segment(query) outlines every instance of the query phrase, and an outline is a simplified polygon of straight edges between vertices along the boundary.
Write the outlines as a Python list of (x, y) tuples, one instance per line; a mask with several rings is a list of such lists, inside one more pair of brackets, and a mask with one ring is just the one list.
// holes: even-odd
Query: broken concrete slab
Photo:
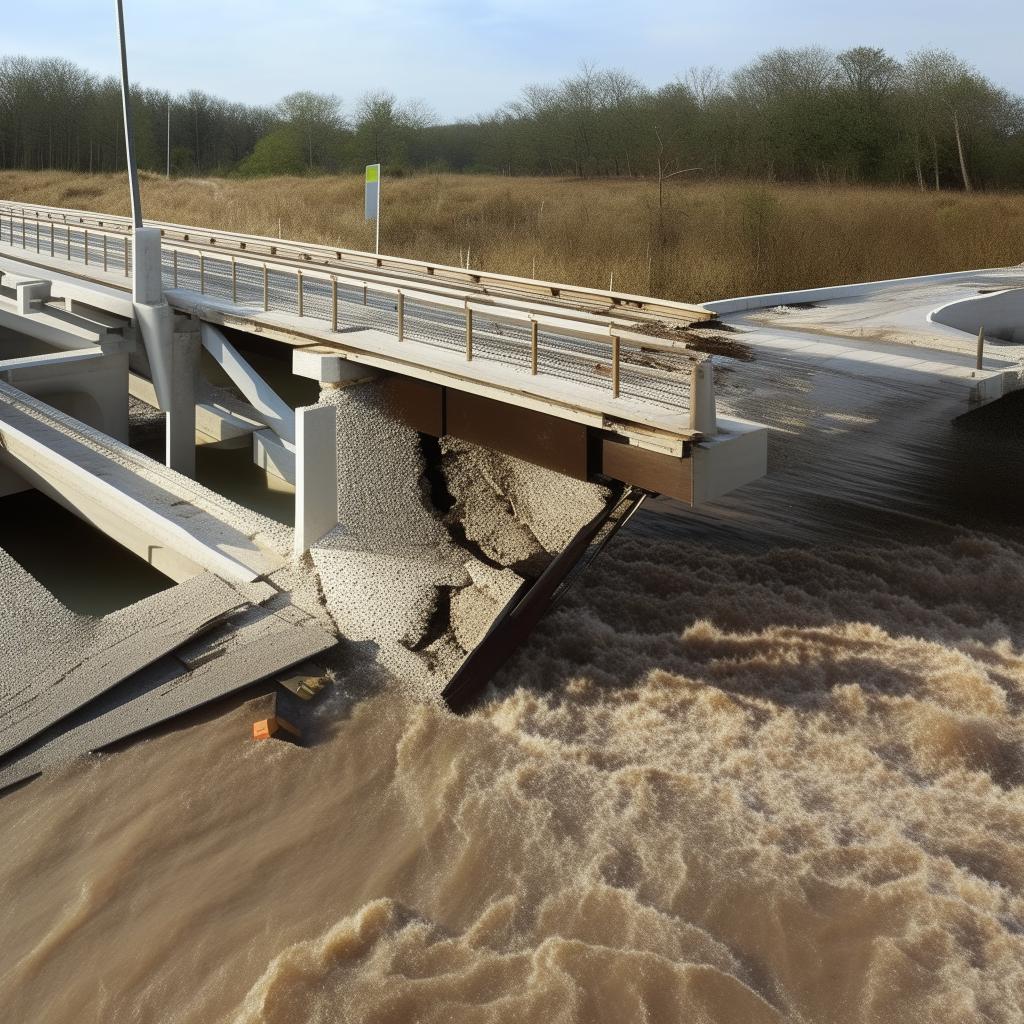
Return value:
[(90, 522), (171, 577), (181, 580), (207, 569), (232, 580), (251, 581), (281, 566), (292, 541), (290, 531), (144, 456), (112, 438), (7, 385), (0, 383), (0, 461), (59, 503)]
[(4, 674), (0, 683), (0, 754), (8, 753), (127, 678), (177, 648), (249, 602), (249, 597), (212, 574), (201, 575), (97, 620), (71, 613), (53, 599), (5, 553), (0, 552), (0, 573), (15, 585), (16, 600), (0, 605), (0, 650), (3, 654)]
[(297, 627), (270, 613), (255, 617), (246, 630), (238, 631), (233, 623), (206, 645), (206, 660), (196, 660), (191, 670), (174, 656), (162, 659), (67, 719), (63, 728), (51, 729), (0, 765), (0, 790), (39, 774), (48, 767), (64, 764), (226, 696), (332, 648), (338, 640), (309, 618)]

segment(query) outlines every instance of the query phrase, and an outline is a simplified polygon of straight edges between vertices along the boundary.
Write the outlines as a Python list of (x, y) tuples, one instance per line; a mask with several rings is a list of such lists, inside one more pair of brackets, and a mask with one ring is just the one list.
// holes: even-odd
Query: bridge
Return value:
[[(716, 418), (711, 360), (686, 342), (685, 327), (714, 317), (702, 307), (327, 247), (153, 222), (160, 235), (162, 286), (170, 308), (206, 323), (271, 338), (294, 349), (293, 371), (330, 382), (332, 377), (353, 379), (368, 368), (391, 374), (394, 407), (424, 432), (465, 436), (584, 480), (602, 474), (692, 503), (709, 500), (764, 472), (765, 433), (744, 423)], [(25, 267), (61, 273), (54, 295), (72, 295), (64, 277), (92, 282), (117, 294), (131, 290), (132, 232), (128, 219), (43, 207), (0, 202), (0, 248)]]
[[(177, 585), (152, 599), (131, 644), (117, 616), (82, 651), (66, 649), (76, 631), (54, 625), (47, 664), (75, 663), (79, 686), (0, 710), (0, 786), (30, 776), (46, 764), (107, 743), (329, 648), (337, 639), (373, 648), (377, 662), (421, 696), (461, 706), (485, 684), (528, 630), (650, 494), (664, 494), (695, 507), (764, 475), (767, 429), (717, 412), (712, 360), (688, 331), (715, 316), (703, 307), (277, 239), (169, 224), (135, 228), (128, 219), (0, 201), (0, 497), (33, 487), (143, 558)], [(247, 449), (253, 462), (294, 494), (294, 517), (285, 525), (196, 479), (197, 449)], [(163, 420), (163, 461), (156, 462), (131, 444), (140, 407)], [(196, 622), (184, 587), (212, 611)]]

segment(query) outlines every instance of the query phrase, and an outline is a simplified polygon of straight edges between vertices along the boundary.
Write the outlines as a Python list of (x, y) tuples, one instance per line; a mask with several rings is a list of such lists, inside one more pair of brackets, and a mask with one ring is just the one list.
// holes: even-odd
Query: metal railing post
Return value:
[(618, 398), (620, 390), (620, 339), (617, 335), (613, 335), (611, 339), (612, 353), (612, 390), (613, 398)]
[(55, 226), (52, 220), (50, 223), (50, 255), (52, 259), (55, 254)]
[(232, 303), (237, 305), (237, 265), (235, 257), (231, 256), (231, 277)]
[(102, 261), (103, 271), (107, 273), (108, 267), (108, 243), (107, 236), (105, 233), (102, 237)]
[(298, 316), (302, 317), (304, 314), (303, 277), (302, 272), (297, 270), (296, 274), (297, 302)]
[(203, 251), (200, 249), (199, 256), (199, 264), (200, 286), (201, 294), (205, 294), (205, 259)]
[(264, 311), (269, 311), (269, 271), (268, 266), (264, 263), (263, 270), (263, 305)]
[(84, 228), (84, 261), (87, 266), (89, 263), (89, 237), (88, 228)]
[(130, 243), (129, 238), (126, 234), (124, 241), (124, 275), (126, 278), (130, 276), (129, 264), (130, 256)]
[(35, 225), (35, 231), (36, 253), (38, 254), (40, 251), (40, 231), (39, 216), (40, 215), (36, 214)]
[(473, 360), (473, 312), (467, 303), (465, 311), (466, 316), (465, 327), (466, 355), (467, 362)]
[(397, 313), (398, 341), (401, 343), (404, 339), (404, 294), (399, 290), (397, 297)]
[(178, 250), (176, 249), (172, 251), (172, 282), (174, 290), (178, 288)]
[(531, 375), (537, 375), (538, 369), (538, 324), (536, 320), (532, 318), (531, 323)]
[(331, 331), (336, 333), (338, 324), (338, 283), (336, 277), (331, 277)]

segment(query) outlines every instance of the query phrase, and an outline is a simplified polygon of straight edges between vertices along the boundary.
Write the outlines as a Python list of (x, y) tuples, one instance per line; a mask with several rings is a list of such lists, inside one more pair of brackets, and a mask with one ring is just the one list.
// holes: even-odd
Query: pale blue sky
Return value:
[[(340, 94), (346, 106), (367, 88), (386, 87), (404, 97), (424, 99), (442, 120), (488, 112), (517, 94), (525, 83), (556, 81), (585, 61), (630, 72), (649, 85), (664, 84), (694, 65), (714, 64), (728, 71), (768, 48), (820, 44), (836, 50), (859, 44), (880, 45), (897, 57), (925, 46), (951, 49), (1012, 91), (1024, 94), (1024, 62), (1020, 58), (1024, 13), (1022, 0), (992, 0), (982, 6), (947, 0), (867, 0), (835, 2), (722, 0), (691, 4), (659, 0), (568, 0), (562, 4), (540, 0), (359, 0), (125, 0), (132, 79), (176, 92), (195, 86), (233, 100), (270, 103), (299, 87)], [(117, 71), (113, 0), (6, 0), (0, 26), (0, 53), (65, 56), (103, 74)]]

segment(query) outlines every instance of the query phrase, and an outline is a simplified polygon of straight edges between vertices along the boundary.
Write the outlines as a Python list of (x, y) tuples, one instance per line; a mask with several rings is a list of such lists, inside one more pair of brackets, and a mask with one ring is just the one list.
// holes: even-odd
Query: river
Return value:
[(505, 667), (489, 697), (465, 717), (405, 700), (367, 664), (352, 660), (321, 705), (313, 742), (305, 748), (249, 739), (255, 707), (240, 707), (88, 759), (0, 798), (4, 824), (0, 865), (0, 1006), (16, 1024), (280, 1022), (712, 1022), (1019, 1021), (1024, 1010), (1024, 536), (1024, 405), (1019, 394), (952, 427), (942, 411), (890, 392), (878, 401), (902, 403), (898, 437), (871, 422), (805, 415), (803, 433), (786, 432), (791, 410), (775, 409), (772, 476), (697, 516), (664, 501), (639, 516)]

